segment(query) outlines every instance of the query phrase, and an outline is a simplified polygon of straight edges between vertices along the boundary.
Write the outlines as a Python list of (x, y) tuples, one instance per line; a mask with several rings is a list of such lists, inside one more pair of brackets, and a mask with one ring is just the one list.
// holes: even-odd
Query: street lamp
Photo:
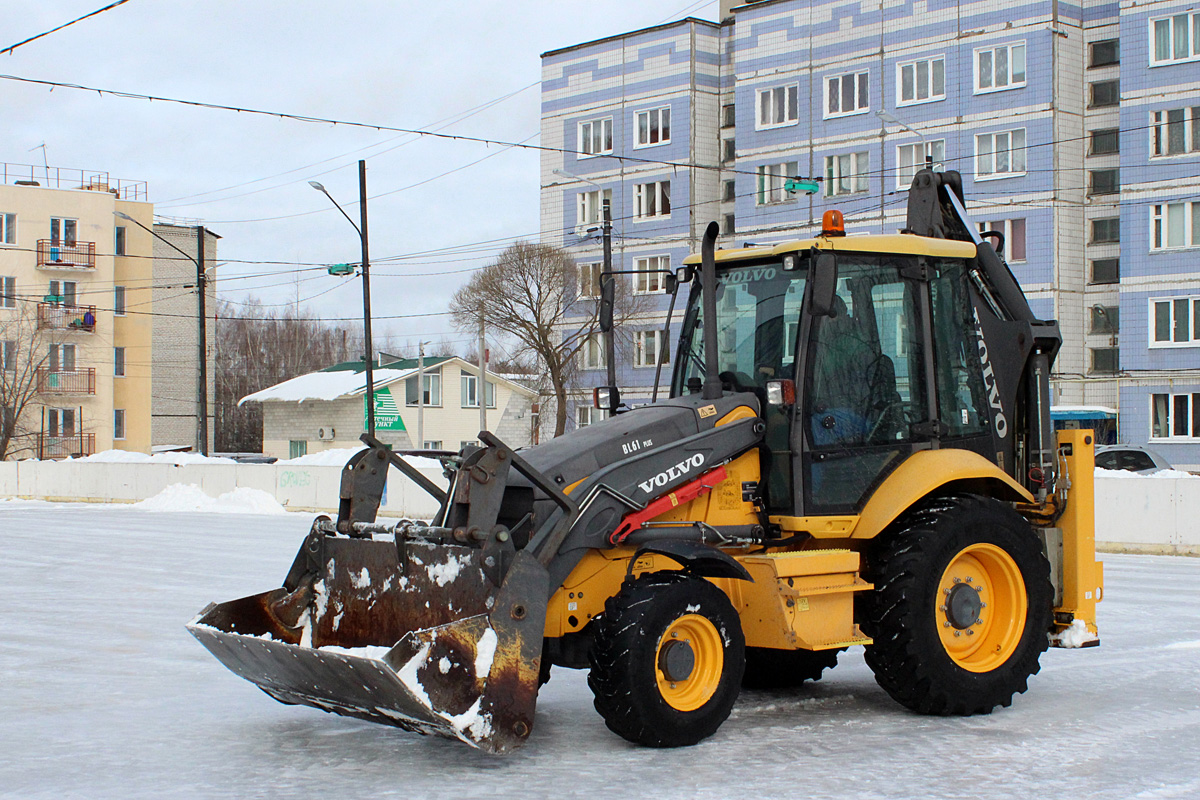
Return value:
[(926, 138), (921, 132), (913, 128), (889, 112), (881, 109), (875, 112), (876, 116), (881, 119), (882, 122), (895, 124), (917, 136), (921, 142), (925, 156), (926, 168), (932, 170), (934, 166), (933, 161), (933, 155)]
[(198, 429), (197, 427), (198, 452), (202, 455), (208, 455), (208, 431), (207, 348), (206, 305), (207, 277), (203, 264), (205, 260), (205, 239), (206, 231), (203, 226), (196, 226), (198, 258), (186, 252), (170, 241), (128, 214), (115, 210), (113, 215), (122, 220), (133, 223), (181, 254), (196, 265), (198, 297), (198, 333), (199, 381), (197, 400)]
[(366, 175), (365, 160), (359, 160), (360, 216), (361, 224), (356, 224), (325, 188), (322, 184), (316, 181), (309, 181), (309, 185), (324, 194), (351, 224), (359, 235), (361, 243), (361, 264), (363, 283), (363, 305), (366, 367), (367, 421), (368, 434), (373, 438), (375, 434), (375, 410), (373, 368), (373, 347), (371, 323), (367, 210)]

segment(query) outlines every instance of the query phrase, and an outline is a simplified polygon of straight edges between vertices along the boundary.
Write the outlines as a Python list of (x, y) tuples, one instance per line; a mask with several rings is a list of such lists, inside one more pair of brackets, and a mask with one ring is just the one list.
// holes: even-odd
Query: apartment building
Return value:
[(152, 250), (150, 234), (114, 216), (117, 211), (150, 227), (154, 208), (147, 202), (145, 182), (111, 180), (107, 173), (2, 164), (0, 168), (0, 312), (0, 398), (5, 458), (61, 458), (110, 449), (149, 451), (151, 445), (149, 357), (151, 320)]
[[(1055, 403), (1117, 408), (1121, 441), (1151, 444), (1180, 466), (1200, 466), (1200, 232), (1200, 16), (1185, 2), (1066, 3), (1050, 0), (1013, 6), (991, 0), (898, 3), (879, 0), (763, 0), (736, 6), (723, 1), (720, 24), (691, 18), (543, 54), (542, 143), (565, 151), (542, 154), (542, 241), (569, 249), (577, 259), (579, 279), (567, 292), (581, 319), (590, 312), (601, 249), (595, 233), (604, 198), (612, 202), (614, 270), (630, 271), (631, 291), (656, 296), (651, 311), (638, 320), (617, 372), (624, 396), (633, 403), (646, 401), (666, 305), (660, 274), (697, 247), (702, 227), (714, 219), (722, 225), (721, 247), (766, 244), (814, 234), (825, 209), (839, 208), (853, 233), (893, 232), (903, 227), (907, 185), (924, 164), (961, 171), (969, 210), (982, 228), (1004, 234), (1005, 255), (1037, 314), (1061, 321), (1065, 342), (1056, 364)], [(587, 348), (582, 365), (587, 386), (605, 380), (599, 348)], [(790, 176), (820, 180), (816, 195), (791, 194), (783, 186)], [(582, 394), (571, 412), (577, 425), (595, 419)]]

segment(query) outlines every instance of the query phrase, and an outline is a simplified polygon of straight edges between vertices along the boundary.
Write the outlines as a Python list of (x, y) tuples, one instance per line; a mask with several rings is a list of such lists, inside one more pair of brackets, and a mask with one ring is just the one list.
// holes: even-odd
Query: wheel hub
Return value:
[(945, 609), (946, 617), (952, 627), (958, 630), (965, 630), (976, 624), (979, 620), (983, 605), (977, 589), (967, 583), (958, 583), (952, 587), (946, 600)]
[(696, 658), (695, 653), (688, 640), (672, 639), (664, 644), (660, 651), (658, 661), (659, 668), (668, 681), (675, 683), (687, 680), (692, 674), (696, 665)]

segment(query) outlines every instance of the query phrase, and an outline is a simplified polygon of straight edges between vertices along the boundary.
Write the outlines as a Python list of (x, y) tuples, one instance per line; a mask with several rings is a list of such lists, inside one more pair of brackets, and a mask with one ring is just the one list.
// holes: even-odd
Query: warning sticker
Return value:
[(716, 405), (710, 405), (712, 404), (698, 408), (698, 414), (701, 419), (707, 418), (716, 415), (717, 412), (715, 406)]

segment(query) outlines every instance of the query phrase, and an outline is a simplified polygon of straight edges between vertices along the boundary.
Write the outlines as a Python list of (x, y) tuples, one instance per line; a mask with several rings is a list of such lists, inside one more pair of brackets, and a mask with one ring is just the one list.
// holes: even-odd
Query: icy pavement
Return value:
[(722, 798), (1081, 798), (1200, 798), (1200, 559), (1106, 555), (1107, 592), (1100, 610), (1101, 648), (1047, 653), (1028, 693), (992, 716), (948, 719), (915, 716), (895, 704), (876, 685), (860, 654), (850, 652), (826, 679), (807, 690), (745, 693), (718, 735), (697, 747), (666, 751), (635, 748), (609, 733), (593, 709), (584, 673), (558, 669), (542, 692), (530, 745), (509, 758), (490, 757), (452, 742), (277, 703), (218, 664), (183, 627), (210, 600), (225, 600), (279, 586), (311, 521), (307, 515), (268, 516), (152, 513), (119, 507), (0, 504), (3, 579), (0, 594), (0, 798), (421, 798), (569, 797)]

